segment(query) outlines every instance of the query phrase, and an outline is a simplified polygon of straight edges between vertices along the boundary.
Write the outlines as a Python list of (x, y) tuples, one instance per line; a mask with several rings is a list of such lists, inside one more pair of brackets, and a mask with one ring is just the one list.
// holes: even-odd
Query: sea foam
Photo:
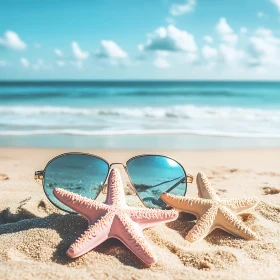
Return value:
[(38, 135), (57, 134), (80, 135), (122, 135), (135, 134), (139, 135), (150, 134), (176, 134), (181, 133), (203, 135), (228, 136), (229, 137), (249, 137), (280, 138), (280, 110), (272, 109), (249, 108), (218, 106), (177, 105), (175, 106), (157, 106), (135, 107), (81, 107), (59, 106), (0, 106), (0, 135)]

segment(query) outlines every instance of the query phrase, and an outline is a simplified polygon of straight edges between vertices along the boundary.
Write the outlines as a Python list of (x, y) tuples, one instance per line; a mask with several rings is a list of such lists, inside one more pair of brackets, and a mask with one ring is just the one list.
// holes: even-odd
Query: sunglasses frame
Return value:
[(99, 156), (94, 155), (94, 154), (79, 152), (68, 152), (59, 155), (53, 158), (49, 161), (47, 163), (44, 169), (43, 170), (35, 171), (34, 178), (36, 182), (43, 186), (43, 189), (46, 196), (51, 203), (57, 208), (65, 212), (72, 214), (77, 214), (77, 213), (70, 211), (62, 209), (49, 199), (44, 186), (44, 176), (47, 168), (49, 164), (58, 158), (69, 155), (74, 155), (76, 154), (90, 156), (95, 157), (104, 161), (108, 166), (108, 171), (105, 178), (103, 186), (102, 186), (97, 194), (93, 199), (94, 200), (96, 199), (103, 190), (106, 184), (104, 183), (107, 181), (111, 168), (112, 165), (122, 165), (129, 179), (131, 186), (140, 200), (146, 208), (150, 208), (145, 203), (139, 195), (134, 185), (130, 176), (127, 168), (127, 164), (131, 161), (140, 157), (149, 156), (155, 156), (162, 157), (173, 160), (174, 161), (181, 166), (184, 172), (185, 176), (186, 180), (187, 179), (185, 183), (186, 185), (184, 197), (187, 191), (187, 184), (193, 182), (193, 176), (185, 171), (184, 167), (177, 161), (174, 159), (170, 157), (162, 155), (154, 154), (143, 154), (135, 156), (127, 160), (125, 164), (123, 163), (116, 162), (112, 163), (108, 163), (105, 159)]

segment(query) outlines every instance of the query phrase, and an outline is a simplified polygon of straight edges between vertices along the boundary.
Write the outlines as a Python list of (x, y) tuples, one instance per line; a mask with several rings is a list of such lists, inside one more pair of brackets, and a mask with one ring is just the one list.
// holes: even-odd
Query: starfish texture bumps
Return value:
[(67, 251), (67, 255), (72, 258), (78, 257), (88, 252), (109, 238), (117, 238), (123, 243), (138, 257), (145, 263), (149, 265), (157, 262), (156, 258), (149, 247), (144, 238), (142, 231), (144, 229), (158, 224), (175, 220), (178, 216), (178, 212), (174, 210), (165, 210), (129, 207), (126, 202), (125, 196), (120, 174), (117, 169), (112, 169), (109, 175), (108, 182), (108, 189), (105, 204), (59, 188), (53, 190), (54, 196), (61, 202), (86, 218), (89, 224), (88, 229), (72, 244)]
[(197, 180), (198, 194), (199, 198), (193, 198), (177, 196), (167, 193), (161, 194), (161, 199), (166, 203), (176, 209), (185, 212), (193, 214), (197, 217), (197, 221), (194, 227), (189, 232), (185, 238), (190, 242), (196, 242), (204, 238), (216, 228), (219, 228), (235, 236), (247, 239), (258, 239), (258, 235), (237, 218), (236, 214), (243, 212), (245, 210), (255, 207), (259, 202), (258, 198), (227, 199), (223, 200), (219, 198), (206, 176), (202, 173), (198, 173)]

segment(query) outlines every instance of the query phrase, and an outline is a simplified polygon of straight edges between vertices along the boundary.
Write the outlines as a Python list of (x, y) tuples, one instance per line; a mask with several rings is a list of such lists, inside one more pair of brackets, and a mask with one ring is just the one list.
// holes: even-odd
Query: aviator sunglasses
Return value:
[(131, 185), (130, 187), (146, 207), (166, 209), (167, 205), (161, 200), (160, 195), (165, 192), (180, 196), (184, 196), (187, 190), (187, 184), (193, 182), (193, 176), (186, 173), (182, 165), (172, 158), (160, 155), (139, 155), (128, 160), (126, 164), (120, 163), (109, 163), (102, 158), (91, 154), (81, 153), (66, 153), (58, 156), (49, 161), (44, 170), (35, 172), (35, 180), (43, 186), (45, 194), (52, 204), (64, 211), (71, 213), (75, 213), (74, 211), (63, 204), (54, 197), (53, 192), (53, 188), (61, 188), (91, 199), (96, 199), (101, 191), (106, 194), (106, 181), (112, 166), (117, 164), (122, 165), (129, 178)]

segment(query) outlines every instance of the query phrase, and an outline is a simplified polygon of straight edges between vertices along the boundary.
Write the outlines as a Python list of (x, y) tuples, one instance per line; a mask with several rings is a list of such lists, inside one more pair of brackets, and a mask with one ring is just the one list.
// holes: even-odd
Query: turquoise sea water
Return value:
[(142, 82), (107, 82), (0, 82), (0, 145), (5, 146), (75, 147), (122, 148), (154, 147), (165, 148), (198, 148), (206, 146), (212, 147), (259, 146), (277, 146), (280, 141), (280, 82), (274, 82)]

